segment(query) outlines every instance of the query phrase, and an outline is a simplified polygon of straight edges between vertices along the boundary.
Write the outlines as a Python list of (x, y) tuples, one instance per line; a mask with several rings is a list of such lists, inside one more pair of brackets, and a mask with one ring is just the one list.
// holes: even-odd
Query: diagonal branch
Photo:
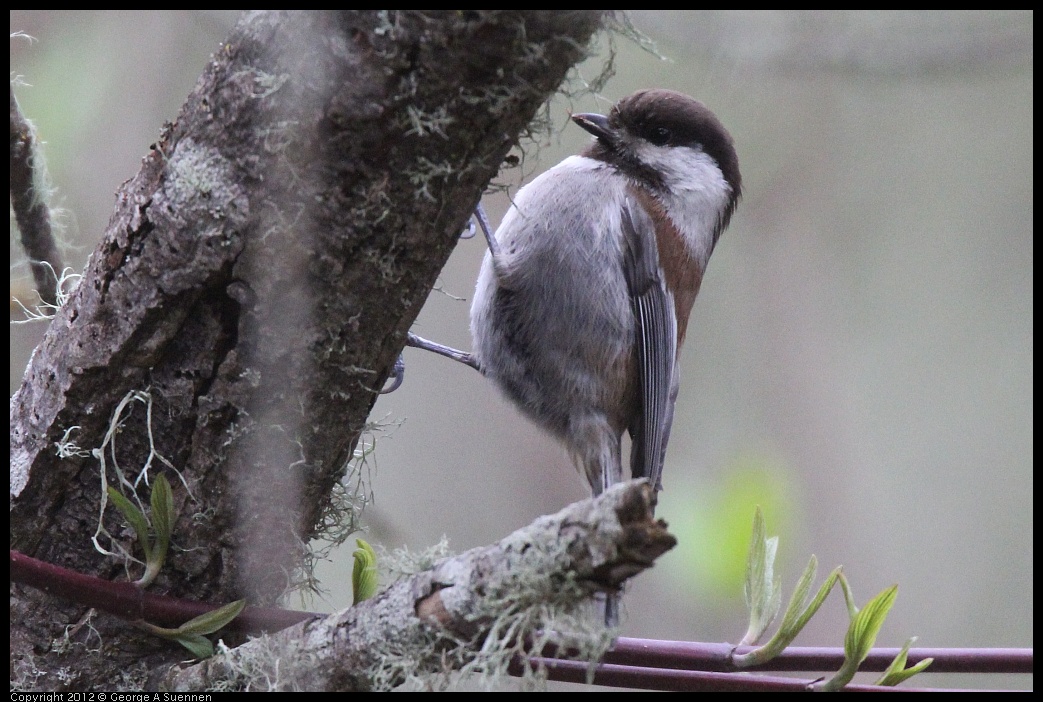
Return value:
[[(617, 589), (626, 579), (651, 566), (658, 557), (676, 543), (663, 522), (652, 517), (653, 491), (644, 480), (618, 484), (596, 498), (576, 502), (556, 514), (545, 516), (499, 542), (443, 560), (431, 569), (396, 583), (375, 598), (320, 620), (307, 621), (263, 639), (257, 639), (185, 669), (172, 668), (158, 685), (168, 690), (237, 689), (320, 690), (366, 690), (393, 686), (414, 675), (436, 673), (466, 664), (481, 652), (505, 652), (508, 658), (525, 646), (526, 636), (548, 621), (530, 613), (544, 611), (549, 602), (562, 611), (579, 607), (596, 591)], [(506, 621), (526, 622), (528, 626), (505, 626)]]

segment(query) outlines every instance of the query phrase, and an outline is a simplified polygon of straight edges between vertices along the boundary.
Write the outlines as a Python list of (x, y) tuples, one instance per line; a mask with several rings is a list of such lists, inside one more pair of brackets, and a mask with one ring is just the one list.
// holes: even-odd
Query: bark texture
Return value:
[[(516, 654), (522, 659), (562, 649), (562, 632), (549, 632), (544, 612), (570, 610), (588, 603), (592, 591), (616, 590), (626, 579), (647, 568), (676, 543), (663, 522), (653, 519), (654, 490), (644, 480), (617, 484), (598, 497), (575, 503), (555, 514), (542, 517), (498, 542), (437, 562), (432, 568), (397, 582), (372, 599), (324, 618), (303, 622), (274, 635), (258, 639), (194, 665), (174, 667), (153, 681), (156, 688), (180, 692), (210, 689), (360, 691), (389, 688), (414, 678), (472, 665), (478, 671), (506, 669)], [(611, 638), (585, 637), (587, 653), (595, 659), (609, 647)], [(555, 646), (525, 645), (539, 635)]]
[[(91, 549), (102, 497), (97, 448), (105, 456), (110, 484), (117, 464), (132, 482), (143, 466), (168, 473), (179, 514), (172, 551), (155, 587), (161, 592), (221, 603), (246, 596), (253, 605), (271, 604), (283, 593), (311, 538), (337, 515), (331, 502), (376, 397), (420, 308), (483, 190), (539, 107), (559, 85), (605, 17), (600, 11), (333, 11), (247, 13), (211, 61), (178, 115), (144, 157), (140, 172), (118, 190), (113, 217), (70, 302), (58, 312), (11, 402), (11, 547), (57, 565), (111, 579), (125, 578), (123, 565)], [(104, 618), (85, 619), (83, 609), (17, 586), (12, 587), (12, 669), (21, 686), (43, 689), (114, 689), (122, 675), (135, 681), (156, 663), (184, 657), (179, 648), (134, 634)], [(133, 540), (109, 509), (104, 520), (109, 531), (133, 551)]]

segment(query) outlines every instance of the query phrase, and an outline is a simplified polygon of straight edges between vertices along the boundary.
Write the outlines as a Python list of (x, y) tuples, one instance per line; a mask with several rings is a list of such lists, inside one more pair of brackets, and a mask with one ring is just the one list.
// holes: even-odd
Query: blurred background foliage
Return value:
[[(764, 506), (770, 533), (781, 535), (780, 566), (787, 594), (812, 552), (825, 572), (842, 563), (862, 602), (894, 582), (901, 593), (878, 644), (896, 647), (915, 634), (923, 646), (1031, 646), (1033, 617), (1032, 458), (1033, 15), (1031, 11), (949, 12), (638, 11), (630, 19), (656, 45), (655, 54), (624, 38), (602, 39), (595, 55), (576, 71), (569, 96), (551, 104), (551, 130), (521, 145), (521, 166), (500, 173), (508, 191), (585, 145), (588, 135), (568, 123), (568, 111), (602, 111), (637, 88), (659, 86), (687, 92), (713, 107), (736, 139), (745, 184), (743, 201), (715, 253), (692, 317), (659, 512), (681, 543), (626, 591), (624, 635), (735, 642), (745, 629), (740, 581), (755, 504)], [(69, 264), (80, 269), (104, 230), (118, 184), (132, 176), (164, 121), (171, 119), (236, 17), (228, 12), (11, 12), (11, 27), (37, 39), (11, 39), (12, 72), (31, 86), (16, 89), (24, 111), (37, 125), (46, 148)], [(378, 401), (368, 441), (378, 444), (362, 469), (375, 498), (365, 514), (369, 542), (390, 547), (432, 545), (444, 534), (456, 552), (492, 541), (587, 494), (585, 486), (557, 445), (522, 418), (478, 373), (410, 348), (404, 388)], [(468, 349), (468, 299), (485, 249), (480, 237), (460, 243), (414, 329), (430, 339)], [(351, 545), (319, 567), (325, 594), (305, 605), (326, 610), (350, 605)], [(840, 646), (845, 613), (836, 597), (796, 643)], [(16, 387), (43, 326), (20, 325), (11, 330), (11, 390)], [(27, 297), (32, 286), (21, 253), (12, 243), (11, 294)], [(614, 74), (598, 97), (581, 93), (614, 51)], [(929, 684), (996, 686), (998, 681), (945, 675)], [(483, 201), (495, 224), (509, 203), (501, 191)]]

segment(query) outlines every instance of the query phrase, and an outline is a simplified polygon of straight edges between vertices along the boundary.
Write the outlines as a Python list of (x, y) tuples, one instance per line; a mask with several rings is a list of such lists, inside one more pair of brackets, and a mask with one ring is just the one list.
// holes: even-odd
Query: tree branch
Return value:
[[(574, 503), (556, 514), (544, 517), (493, 545), (478, 548), (437, 563), (433, 568), (398, 582), (373, 599), (320, 620), (307, 621), (263, 639), (257, 639), (185, 669), (173, 668), (156, 684), (162, 689), (178, 691), (213, 689), (258, 689), (331, 691), (383, 689), (399, 684), (414, 675), (444, 672), (473, 661), (476, 656), (501, 654), (505, 666), (526, 644), (529, 634), (550, 622), (546, 618), (548, 603), (561, 612), (581, 606), (593, 591), (616, 590), (624, 580), (651, 566), (654, 560), (677, 542), (653, 516), (654, 493), (645, 480), (615, 485), (599, 497)], [(540, 647), (527, 653), (540, 656)]]

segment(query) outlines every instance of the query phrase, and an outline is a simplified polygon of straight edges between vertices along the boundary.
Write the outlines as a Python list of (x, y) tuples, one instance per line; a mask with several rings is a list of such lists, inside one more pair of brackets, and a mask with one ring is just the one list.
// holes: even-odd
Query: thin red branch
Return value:
[[(633, 638), (619, 638), (612, 650), (605, 657), (604, 662), (632, 666), (652, 666), (658, 668), (693, 669), (727, 672), (740, 670), (731, 664), (731, 655), (746, 653), (756, 648), (748, 646), (736, 647), (729, 644), (718, 644)], [(913, 665), (926, 658), (934, 658), (929, 672), (992, 673), (1033, 673), (1033, 651), (1029, 649), (1002, 648), (914, 648), (909, 651), (907, 665)], [(827, 671), (839, 669), (845, 655), (840, 647), (789, 647), (773, 660), (760, 666), (744, 670)], [(900, 648), (875, 648), (861, 665), (860, 670), (877, 672), (885, 670), (899, 652)]]
[[(11, 549), (10, 554), (10, 581), (37, 588), (56, 596), (85, 605), (127, 620), (143, 620), (161, 627), (175, 628), (195, 617), (217, 609), (219, 605), (164, 596), (146, 592), (129, 582), (114, 582), (76, 572), (29, 557)], [(324, 615), (307, 612), (247, 606), (238, 617), (226, 626), (226, 630), (255, 634), (281, 630), (306, 619)]]
[[(696, 670), (682, 670), (601, 663), (596, 667), (593, 677), (589, 677), (590, 667), (587, 662), (555, 659), (532, 658), (526, 663), (535, 669), (541, 665), (545, 666), (550, 680), (636, 689), (695, 692), (700, 691), (719, 692), (723, 691), (806, 692), (816, 680)], [(848, 684), (843, 690), (854, 692), (957, 692), (962, 690), (929, 688), (891, 687), (870, 685)], [(521, 675), (523, 662), (516, 661), (510, 672), (514, 675)], [(989, 692), (984, 690), (972, 690), (976, 692)]]
[[(743, 674), (755, 671), (829, 671), (838, 669), (844, 660), (841, 647), (790, 647), (767, 664), (740, 671), (731, 664), (732, 655), (746, 653), (754, 647), (621, 637), (595, 670), (593, 684), (640, 689), (699, 691), (743, 690), (804, 691), (814, 680)], [(196, 616), (215, 609), (217, 605), (146, 593), (129, 582), (112, 582), (75, 572), (11, 551), (10, 556), (11, 582), (27, 585), (129, 620), (142, 619), (161, 626), (175, 627)], [(982, 649), (917, 648), (909, 650), (907, 666), (929, 657), (935, 659), (927, 672), (998, 673), (1033, 673), (1033, 650), (1012, 648)], [(247, 607), (226, 629), (245, 633), (274, 632), (321, 614), (272, 608)], [(590, 666), (588, 662), (551, 658), (531, 658), (527, 663), (517, 660), (510, 672), (520, 676), (523, 665), (545, 665), (551, 680), (587, 683)], [(882, 672), (899, 652), (897, 648), (875, 648), (859, 668), (866, 672)], [(845, 689), (853, 691), (887, 691), (896, 689), (867, 685), (849, 685)], [(556, 655), (552, 647), (544, 649), (545, 654)], [(904, 686), (900, 691), (915, 691)]]

